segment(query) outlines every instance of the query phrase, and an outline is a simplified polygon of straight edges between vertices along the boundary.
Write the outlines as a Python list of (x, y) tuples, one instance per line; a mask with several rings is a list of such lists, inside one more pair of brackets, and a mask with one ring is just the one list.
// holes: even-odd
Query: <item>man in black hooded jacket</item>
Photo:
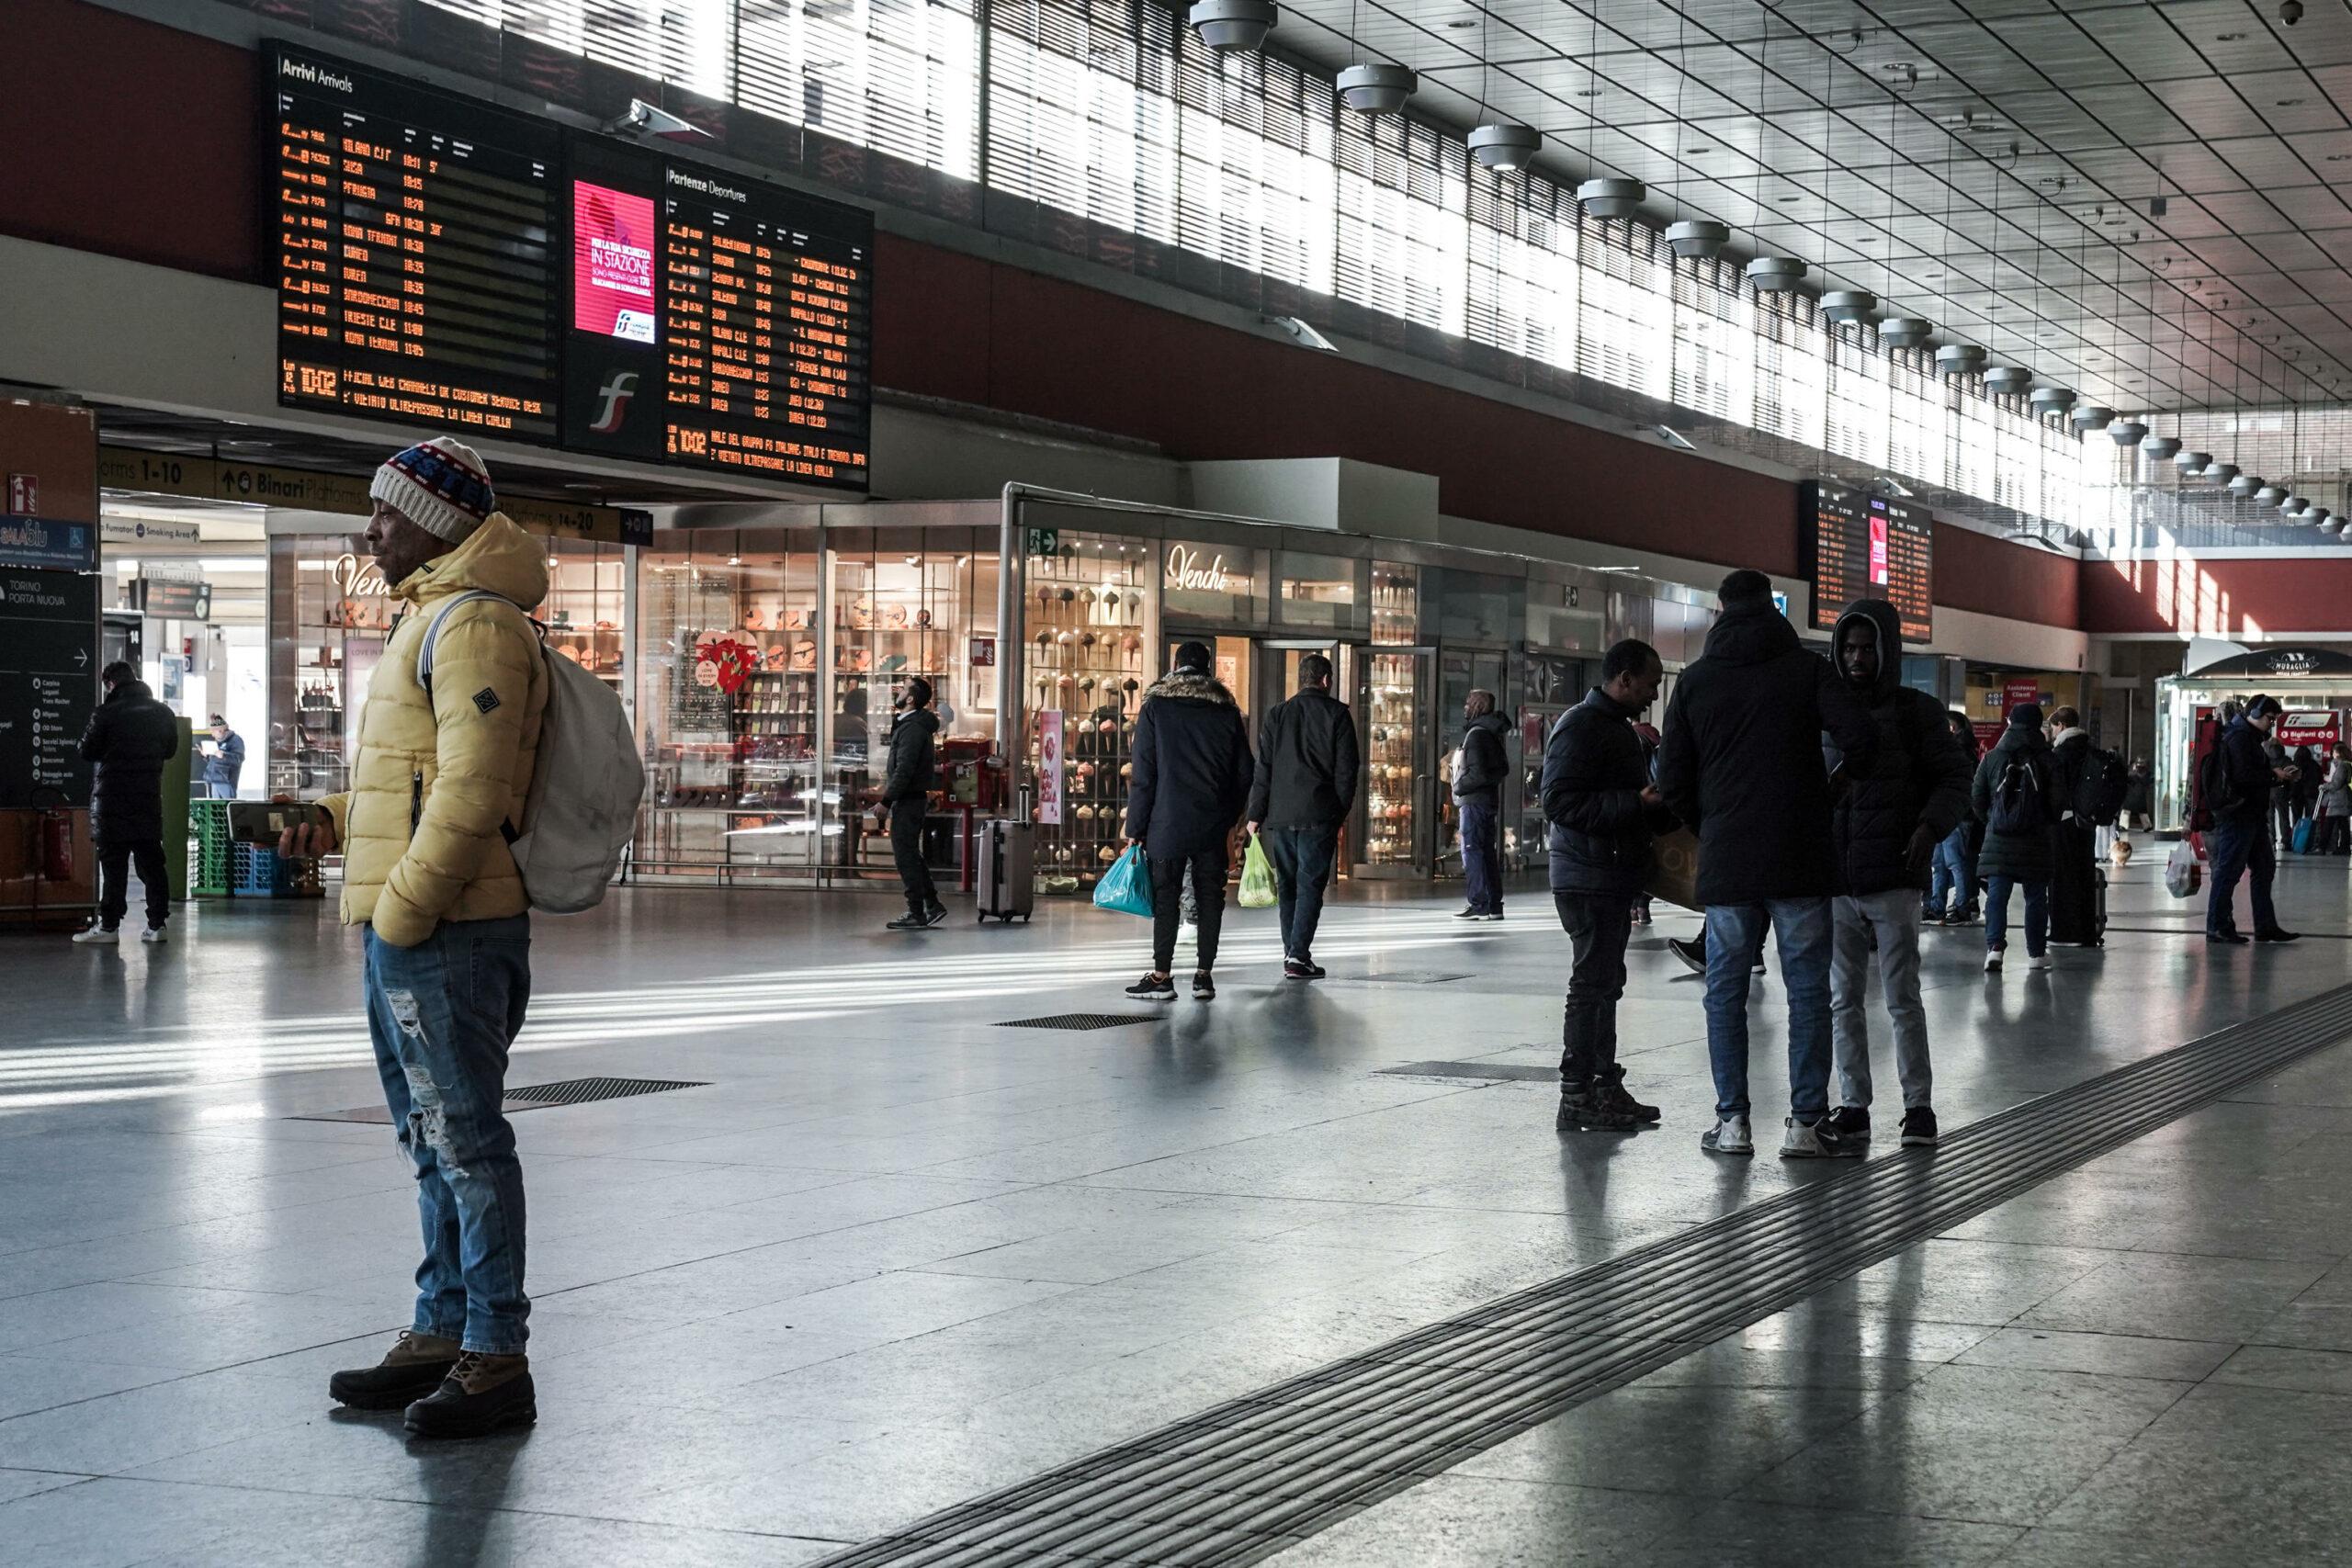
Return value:
[[(1860, 1156), (1868, 1150), (1871, 1093), (1869, 1033), (1864, 1010), (1872, 949), (1885, 996), (1905, 1108), (1901, 1136), (1905, 1145), (1932, 1145), (1937, 1136), (1925, 1010), (1918, 984), (1921, 899), (1939, 843), (1968, 816), (1974, 765), (1952, 735), (1943, 707), (1928, 694), (1902, 685), (1900, 618), (1892, 604), (1866, 598), (1849, 605), (1832, 631), (1837, 667), (1847, 686), (1870, 705), (1880, 744), (1871, 776), (1854, 781), (1835, 806), (1832, 841), (1837, 878), (1831, 983), (1832, 1041), (1840, 1100), (1820, 1126), (1823, 1145), (1833, 1155)], [(1833, 749), (1826, 759), (1834, 770), (1839, 759)]]
[(78, 943), (114, 942), (128, 906), (127, 874), (133, 863), (145, 892), (145, 942), (164, 942), (169, 892), (163, 838), (162, 773), (179, 748), (181, 723), (167, 706), (158, 701), (130, 663), (119, 660), (108, 664), (100, 676), (106, 697), (93, 716), (79, 744), (79, 756), (96, 765), (92, 799), (92, 833), (99, 862), (101, 886), (98, 923), (74, 937)]
[(1149, 863), (1154, 905), (1154, 967), (1125, 993), (1141, 1000), (1170, 1000), (1175, 995), (1171, 967), (1180, 920), (1182, 890), (1190, 881), (1199, 932), (1192, 996), (1203, 1001), (1215, 998), (1213, 973), (1220, 937), (1224, 890), (1230, 868), (1229, 836), (1248, 803), (1254, 771), (1246, 728), (1233, 694), (1211, 673), (1212, 651), (1201, 642), (1188, 640), (1177, 649), (1171, 671), (1148, 690), (1136, 724), (1126, 832)]
[(1772, 601), (1770, 579), (1746, 569), (1728, 575), (1718, 591), (1723, 612), (1708, 634), (1704, 655), (1680, 676), (1668, 710), (1658, 761), (1658, 784), (1668, 808), (1700, 838), (1696, 892), (1707, 913), (1707, 1016), (1711, 1062), (1717, 1093), (1716, 1122), (1701, 1139), (1704, 1151), (1726, 1155), (1751, 1155), (1747, 1004), (1752, 971), (1768, 924), (1776, 932), (1790, 1011), (1791, 1111), (1781, 1153), (1786, 1159), (1826, 1156), (1816, 1128), (1826, 1111), (1830, 1064), (1829, 969), (1835, 874), (1829, 852), (1832, 787), (1819, 750), (1825, 730), (1840, 751), (1846, 778), (1866, 777), (1874, 764), (1879, 735), (1871, 713), (1826, 660), (1807, 651)]
[(888, 762), (879, 801), (888, 809), (890, 838), (909, 913), (888, 923), (891, 930), (911, 931), (936, 925), (946, 917), (922, 852), (922, 835), (928, 810), (928, 795), (936, 780), (934, 739), (941, 725), (932, 706), (933, 688), (922, 676), (907, 680), (893, 705), (899, 710), (889, 729)]

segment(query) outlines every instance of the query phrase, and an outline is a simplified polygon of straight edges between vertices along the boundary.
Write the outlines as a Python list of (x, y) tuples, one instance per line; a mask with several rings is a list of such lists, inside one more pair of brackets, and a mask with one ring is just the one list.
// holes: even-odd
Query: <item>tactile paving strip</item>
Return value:
[(1577, 1273), (1538, 1285), (899, 1529), (824, 1560), (822, 1568), (926, 1568), (1054, 1563), (1227, 1565), (1252, 1562), (1592, 1398), (1797, 1302), (2352, 1032), (2352, 986), (2346, 986), (1949, 1133), (1939, 1147), (1875, 1159)]

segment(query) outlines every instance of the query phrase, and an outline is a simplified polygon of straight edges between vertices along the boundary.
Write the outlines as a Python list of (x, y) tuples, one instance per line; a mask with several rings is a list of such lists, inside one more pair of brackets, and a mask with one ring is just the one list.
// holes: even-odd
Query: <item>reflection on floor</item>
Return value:
[[(1270, 915), (1231, 915), (1217, 1002), (1175, 1004), (1163, 1022), (1080, 1033), (994, 1028), (1041, 1012), (1130, 1010), (1117, 988), (1144, 966), (1139, 924), (1051, 905), (1034, 928), (882, 933), (886, 899), (637, 891), (537, 932), (537, 1002), (515, 1082), (600, 1074), (709, 1080), (710, 1088), (537, 1112), (517, 1121), (530, 1183), (537, 1431), (459, 1450), (412, 1448), (384, 1420), (331, 1414), (322, 1381), (406, 1320), (411, 1186), (383, 1129), (286, 1119), (373, 1096), (350, 941), (305, 904), (201, 907), (164, 949), (0, 948), (22, 1030), (0, 1046), (0, 1562), (795, 1562), (1528, 1283), (1835, 1171), (1706, 1162), (1694, 1147), (1710, 1103), (1698, 986), (1657, 943), (1693, 922), (1665, 919), (1637, 953), (1622, 1027), (1634, 1087), (1668, 1108), (1663, 1129), (1629, 1140), (1557, 1138), (1544, 1082), (1382, 1076), (1411, 1061), (1542, 1066), (1555, 1057), (1564, 942), (1533, 889), (1499, 926), (1455, 923), (1443, 899), (1371, 896), (1335, 907), (1317, 953), (1341, 985), (1282, 985)], [(2352, 1300), (2331, 1269), (2352, 1245), (2352, 1208), (2335, 1200), (2352, 1066), (2331, 1052), (1311, 1539), (1284, 1560), (1496, 1562), (1732, 1560), (2173, 1562), (2315, 1555), (2345, 1538), (2340, 1429), (2352, 1418)], [(1988, 981), (1977, 930), (1927, 933), (1939, 1112), (1951, 1127), (2352, 978), (2342, 863), (2288, 865), (2281, 905), (2318, 939), (2282, 951), (2208, 951), (2146, 866), (2116, 884), (2109, 949)], [(1755, 1010), (1758, 1116), (1783, 1075), (1776, 980)]]

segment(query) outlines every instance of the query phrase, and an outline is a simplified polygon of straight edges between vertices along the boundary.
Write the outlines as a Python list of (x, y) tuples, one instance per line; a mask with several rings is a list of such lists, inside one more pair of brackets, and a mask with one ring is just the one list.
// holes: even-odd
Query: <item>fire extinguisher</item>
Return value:
[(43, 879), (53, 883), (69, 884), (74, 879), (74, 854), (73, 814), (69, 809), (53, 809), (41, 813), (41, 863)]

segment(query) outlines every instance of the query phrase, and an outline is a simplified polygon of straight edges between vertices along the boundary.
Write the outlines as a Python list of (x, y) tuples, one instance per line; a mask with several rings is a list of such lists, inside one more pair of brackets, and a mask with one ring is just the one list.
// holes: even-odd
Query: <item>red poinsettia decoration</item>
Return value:
[(751, 673), (760, 668), (761, 655), (757, 648), (736, 638), (724, 637), (707, 639), (696, 648), (696, 660), (714, 663), (718, 671), (718, 685), (721, 691), (730, 695), (740, 689)]

